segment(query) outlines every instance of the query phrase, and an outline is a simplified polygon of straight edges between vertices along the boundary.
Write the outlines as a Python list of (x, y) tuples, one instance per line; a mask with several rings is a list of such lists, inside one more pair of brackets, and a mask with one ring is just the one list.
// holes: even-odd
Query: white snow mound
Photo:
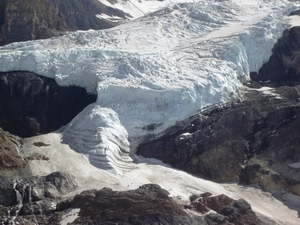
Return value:
[(74, 32), (61, 37), (44, 40), (11, 44), (0, 48), (0, 71), (27, 70), (44, 76), (53, 78), (61, 85), (75, 85), (83, 87), (89, 92), (99, 94), (95, 105), (89, 106), (74, 119), (63, 133), (65, 141), (75, 150), (89, 155), (89, 160), (99, 167), (107, 168), (108, 164), (120, 171), (129, 160), (127, 154), (133, 154), (141, 141), (150, 135), (155, 138), (172, 125), (195, 114), (202, 108), (213, 104), (226, 102), (239, 97), (241, 83), (247, 81), (249, 72), (258, 70), (263, 63), (270, 56), (272, 47), (284, 29), (290, 26), (283, 18), (296, 8), (296, 3), (279, 0), (246, 1), (229, 0), (231, 1), (201, 1), (192, 3), (172, 4), (153, 13), (111, 29), (98, 31), (91, 30)]
[(96, 104), (92, 104), (88, 106), (80, 113), (64, 128), (63, 135), (63, 141), (69, 144), (72, 149), (75, 149), (85, 155), (89, 162), (94, 166), (109, 170), (116, 168), (116, 172), (121, 175), (123, 171), (133, 168), (131, 164), (132, 160), (129, 156), (130, 149), (125, 128), (121, 125), (117, 115), (112, 109), (102, 108)]

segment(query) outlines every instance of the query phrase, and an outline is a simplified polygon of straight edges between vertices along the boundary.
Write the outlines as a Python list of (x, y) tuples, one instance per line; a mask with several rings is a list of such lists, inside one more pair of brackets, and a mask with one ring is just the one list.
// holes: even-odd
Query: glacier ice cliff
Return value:
[(78, 115), (63, 132), (64, 140), (75, 150), (87, 155), (94, 165), (122, 169), (123, 161), (127, 161), (130, 154), (134, 154), (138, 145), (147, 139), (155, 138), (160, 135), (169, 127), (180, 121), (196, 114), (202, 108), (218, 103), (225, 103), (241, 96), (240, 86), (249, 79), (249, 72), (258, 70), (271, 54), (272, 47), (284, 29), (290, 26), (285, 16), (296, 9), (296, 4), (285, 1), (259, 1), (259, 5), (243, 4), (233, 0), (220, 2), (216, 1), (174, 4), (143, 17), (111, 29), (98, 31), (93, 30), (73, 32), (61, 37), (41, 41), (14, 43), (0, 48), (0, 71), (9, 71), (20, 70), (31, 71), (44, 76), (53, 78), (62, 86), (74, 85), (83, 87), (89, 92), (98, 95), (95, 105), (89, 106)]

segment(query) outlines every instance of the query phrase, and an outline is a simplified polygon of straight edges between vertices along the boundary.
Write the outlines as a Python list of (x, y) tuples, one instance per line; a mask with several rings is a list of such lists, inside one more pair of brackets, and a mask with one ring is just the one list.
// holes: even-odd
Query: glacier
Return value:
[(272, 47), (283, 31), (291, 26), (287, 16), (291, 11), (298, 9), (300, 3), (278, 0), (254, 0), (245, 2), (237, 0), (221, 1), (200, 1), (191, 2), (179, 2), (164, 4), (162, 9), (149, 13), (144, 13), (142, 17), (128, 21), (114, 28), (97, 31), (93, 30), (72, 32), (60, 37), (43, 40), (15, 43), (0, 48), (0, 71), (30, 71), (56, 80), (59, 85), (67, 86), (74, 85), (83, 87), (90, 93), (97, 94), (97, 101), (86, 108), (62, 130), (62, 140), (75, 150), (84, 154), (91, 163), (97, 167), (112, 170), (119, 174), (134, 167), (131, 157), (140, 143), (163, 135), (166, 130), (177, 123), (199, 113), (200, 109), (216, 104), (222, 104), (242, 97), (241, 87), (249, 78), (249, 72), (258, 70), (271, 54)]

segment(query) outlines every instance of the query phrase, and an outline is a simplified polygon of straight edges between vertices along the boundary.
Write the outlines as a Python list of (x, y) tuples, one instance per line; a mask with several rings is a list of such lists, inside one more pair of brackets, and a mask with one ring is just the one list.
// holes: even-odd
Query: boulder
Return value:
[[(212, 224), (220, 224), (224, 225), (229, 224), (236, 224), (241, 225), (245, 224), (250, 225), (258, 225), (263, 223), (257, 216), (252, 209), (250, 204), (243, 199), (235, 200), (225, 195), (212, 196), (210, 193), (205, 193), (197, 197), (192, 198), (190, 204), (185, 206), (185, 207), (198, 212), (202, 213), (206, 213), (204, 218), (208, 225)], [(213, 210), (215, 212), (210, 212)]]
[(0, 128), (0, 172), (3, 172), (9, 170), (17, 170), (22, 168), (27, 164), (26, 160), (25, 160), (18, 154), (19, 150), (23, 143), (22, 139), (9, 133), (4, 131)]
[[(16, 198), (15, 192), (13, 189), (13, 181), (5, 176), (4, 175), (0, 175), (0, 205), (5, 206), (5, 207), (9, 206), (13, 204)], [(5, 213), (7, 212), (6, 210)]]

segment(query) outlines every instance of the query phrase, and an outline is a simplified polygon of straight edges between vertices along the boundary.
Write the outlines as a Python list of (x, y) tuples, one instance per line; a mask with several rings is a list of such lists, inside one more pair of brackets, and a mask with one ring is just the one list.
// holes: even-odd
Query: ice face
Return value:
[(55, 79), (61, 85), (76, 85), (86, 88), (89, 93), (97, 93), (98, 97), (96, 104), (88, 107), (70, 123), (69, 129), (64, 132), (66, 142), (76, 150), (89, 155), (90, 159), (98, 159), (93, 163), (100, 167), (108, 164), (115, 168), (122, 167), (117, 161), (128, 161), (128, 155), (133, 154), (138, 144), (146, 138), (158, 136), (175, 123), (196, 114), (201, 108), (218, 103), (224, 103), (239, 97), (241, 84), (249, 79), (248, 75), (250, 71), (257, 71), (270, 55), (272, 47), (284, 29), (290, 25), (282, 18), (297, 7), (286, 1), (251, 1), (251, 4), (246, 4), (233, 1), (204, 1), (171, 5), (139, 19), (128, 22), (112, 29), (97, 31), (92, 30), (69, 33), (62, 37), (45, 40), (11, 44), (0, 48), (0, 71), (26, 70)]

